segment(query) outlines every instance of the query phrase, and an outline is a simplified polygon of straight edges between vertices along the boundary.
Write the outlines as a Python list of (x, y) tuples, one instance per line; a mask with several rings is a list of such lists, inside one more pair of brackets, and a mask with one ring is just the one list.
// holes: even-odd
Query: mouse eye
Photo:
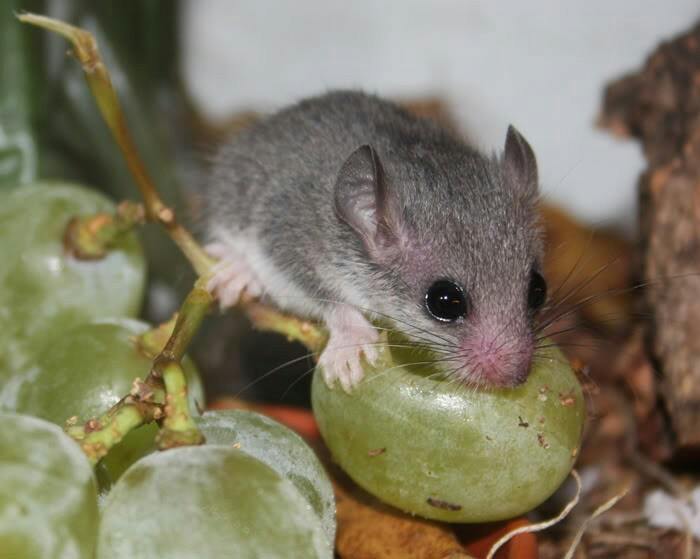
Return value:
[(528, 307), (532, 310), (537, 310), (545, 303), (547, 294), (547, 285), (545, 280), (541, 274), (534, 270), (531, 273), (530, 282), (528, 290)]
[(449, 280), (441, 279), (432, 284), (425, 295), (425, 300), (426, 306), (430, 314), (438, 320), (445, 322), (452, 322), (464, 317), (468, 312), (467, 298), (461, 286)]

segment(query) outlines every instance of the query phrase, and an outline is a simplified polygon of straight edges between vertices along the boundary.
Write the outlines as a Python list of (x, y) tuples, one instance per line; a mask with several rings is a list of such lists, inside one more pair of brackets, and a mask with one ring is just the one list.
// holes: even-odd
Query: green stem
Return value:
[(66, 250), (75, 257), (82, 260), (102, 259), (120, 238), (135, 227), (143, 223), (143, 206), (132, 202), (124, 201), (117, 208), (115, 214), (101, 213), (89, 216), (73, 218), (68, 224), (65, 231), (63, 240)]
[(20, 21), (50, 30), (63, 36), (73, 44), (73, 53), (81, 64), (87, 81), (102, 115), (121, 151), (144, 200), (147, 219), (161, 223), (192, 264), (199, 275), (206, 274), (214, 263), (189, 233), (176, 220), (174, 211), (164, 204), (140, 156), (126, 124), (125, 118), (108, 72), (101, 58), (96, 41), (91, 33), (58, 20), (39, 15), (26, 13), (18, 16)]
[(164, 394), (159, 390), (160, 403), (142, 401), (130, 395), (124, 398), (104, 414), (81, 425), (67, 425), (66, 432), (79, 443), (83, 451), (93, 465), (103, 457), (132, 430), (144, 424), (160, 418), (163, 414), (162, 405)]
[(152, 361), (157, 357), (166, 345), (173, 333), (178, 315), (176, 312), (171, 319), (141, 334), (135, 338), (135, 342), (140, 353)]
[(164, 366), (161, 372), (166, 391), (166, 403), (164, 408), (165, 416), (157, 438), (159, 448), (165, 449), (177, 446), (203, 444), (204, 438), (190, 414), (187, 396), (188, 392), (185, 374), (179, 363), (172, 361)]
[(327, 340), (327, 333), (316, 324), (310, 321), (282, 313), (266, 305), (255, 302), (249, 302), (244, 307), (244, 311), (255, 327), (260, 330), (271, 331), (284, 335), (288, 340), (300, 342), (314, 354), (321, 351)]
[(214, 300), (212, 294), (202, 287), (203, 280), (198, 280), (193, 288), (187, 296), (180, 310), (172, 333), (160, 355), (156, 359), (156, 365), (159, 359), (180, 362), (187, 348), (209, 310)]
[(147, 381), (151, 379), (162, 379), (166, 393), (166, 403), (164, 410), (163, 428), (158, 434), (158, 445), (162, 449), (178, 446), (204, 443), (204, 439), (191, 416), (188, 403), (186, 378), (180, 364), (186, 350), (213, 302), (212, 294), (199, 286), (203, 280), (198, 280), (186, 298), (179, 312), (172, 332), (164, 348), (155, 359)]

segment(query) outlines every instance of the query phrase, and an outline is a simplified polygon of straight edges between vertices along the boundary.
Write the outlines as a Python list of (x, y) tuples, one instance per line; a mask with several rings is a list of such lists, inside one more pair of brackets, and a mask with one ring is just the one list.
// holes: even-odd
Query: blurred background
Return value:
[[(539, 159), (550, 247), (569, 243), (564, 255), (551, 259), (550, 279), (566, 275), (585, 252), (593, 263), (581, 272), (584, 278), (602, 262), (615, 277), (602, 284), (593, 281), (587, 288), (600, 291), (628, 285), (633, 271), (628, 241), (635, 236), (637, 179), (645, 164), (638, 143), (619, 139), (595, 127), (605, 83), (639, 67), (657, 43), (687, 28), (700, 14), (697, 0), (675, 0), (672, 4), (648, 0), (564, 2), (558, 0), (481, 2), (456, 0), (393, 0), (384, 2), (323, 0), (290, 3), (232, 0), (151, 0), (136, 2), (69, 0), (5, 0), (0, 14), (0, 167), (9, 179), (26, 183), (37, 177), (58, 177), (83, 182), (106, 192), (116, 199), (137, 198), (137, 191), (118, 151), (96, 109), (78, 64), (67, 56), (63, 39), (17, 25), (12, 13), (25, 10), (54, 15), (94, 32), (126, 110), (131, 130), (164, 197), (195, 227), (207, 156), (221, 140), (256, 117), (312, 94), (339, 87), (361, 88), (403, 102), (422, 114), (438, 118), (486, 151), (501, 150), (508, 123), (516, 125), (530, 141)], [(211, 395), (226, 394), (306, 404), (310, 359), (259, 380), (274, 367), (299, 356), (301, 351), (274, 336), (251, 333), (242, 318), (230, 315), (208, 322), (195, 349)], [(149, 257), (150, 283), (144, 315), (153, 322), (166, 319), (178, 306), (193, 279), (189, 266), (157, 227), (147, 227), (142, 234)], [(589, 231), (570, 217), (610, 232), (597, 252), (591, 250)], [(599, 310), (626, 316), (630, 302), (610, 297)], [(275, 343), (275, 351), (256, 351)]]
[(683, 30), (700, 15), (700, 7), (695, 0), (675, 0), (670, 3), (648, 0), (562, 2), (558, 0), (484, 2), (459, 0), (313, 1), (286, 3), (250, 1), (206, 0), (182, 3), (183, 75), (195, 102), (207, 117), (217, 121), (243, 109), (274, 109), (302, 97), (336, 87), (361, 88), (390, 97), (409, 99), (432, 97), (443, 100), (458, 126), (471, 141), (487, 150), (500, 150), (508, 123), (513, 123), (530, 141), (538, 156), (545, 197), (592, 223), (618, 226), (631, 233), (634, 224), (636, 179), (643, 166), (641, 153), (634, 142), (620, 142), (595, 127), (604, 83), (639, 66), (657, 43)]

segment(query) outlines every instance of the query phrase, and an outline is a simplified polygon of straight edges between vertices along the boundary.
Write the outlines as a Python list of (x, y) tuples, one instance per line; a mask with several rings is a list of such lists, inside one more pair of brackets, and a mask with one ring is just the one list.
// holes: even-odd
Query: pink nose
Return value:
[(534, 349), (533, 341), (529, 335), (515, 335), (501, 331), (501, 335), (475, 334), (471, 335), (463, 341), (460, 348), (461, 366), (456, 374), (467, 384), (481, 386), (506, 387), (514, 387), (524, 382), (528, 376)]

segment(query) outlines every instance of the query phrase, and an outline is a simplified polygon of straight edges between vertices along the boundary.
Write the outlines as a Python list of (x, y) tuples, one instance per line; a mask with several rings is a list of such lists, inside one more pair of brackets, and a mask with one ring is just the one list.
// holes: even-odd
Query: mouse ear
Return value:
[(363, 145), (352, 153), (341, 167), (335, 185), (335, 209), (338, 216), (352, 227), (360, 236), (371, 253), (385, 245), (392, 238), (387, 200), (388, 195), (381, 163), (375, 150), (370, 145)]
[(525, 139), (511, 124), (508, 128), (504, 150), (503, 163), (506, 182), (513, 188), (524, 190), (530, 194), (536, 194), (538, 187), (538, 176), (537, 165), (534, 153), (528, 142)]

